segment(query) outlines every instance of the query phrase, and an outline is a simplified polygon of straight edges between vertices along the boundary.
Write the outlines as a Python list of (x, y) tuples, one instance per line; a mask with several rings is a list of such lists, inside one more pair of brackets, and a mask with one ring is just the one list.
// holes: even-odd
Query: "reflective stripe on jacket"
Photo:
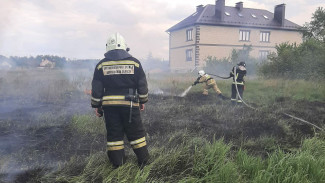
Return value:
[(141, 64), (136, 58), (132, 57), (129, 53), (124, 50), (111, 50), (106, 53), (104, 59), (99, 62), (96, 66), (92, 83), (92, 96), (91, 103), (92, 107), (97, 108), (101, 106), (108, 106), (115, 105), (130, 106), (131, 104), (136, 107), (148, 101), (148, 89), (146, 77)]
[[(238, 66), (240, 67), (233, 67), (232, 71), (230, 72), (230, 76), (233, 77), (233, 84), (235, 84), (235, 80), (236, 78), (236, 83), (239, 85), (244, 85), (244, 78), (246, 75), (246, 68), (242, 66)], [(234, 78), (234, 69), (236, 69), (236, 75)]]
[(205, 83), (204, 82), (208, 85), (212, 85), (216, 83), (216, 82), (210, 75), (206, 74), (198, 78), (200, 80), (197, 82), (201, 83)]
[(135, 97), (134, 100), (130, 98), (129, 97), (129, 100), (127, 96), (119, 95), (110, 95), (108, 96), (104, 96), (102, 99), (102, 106), (130, 106), (132, 100), (132, 106), (137, 107), (139, 106), (139, 102), (138, 97), (134, 96)]

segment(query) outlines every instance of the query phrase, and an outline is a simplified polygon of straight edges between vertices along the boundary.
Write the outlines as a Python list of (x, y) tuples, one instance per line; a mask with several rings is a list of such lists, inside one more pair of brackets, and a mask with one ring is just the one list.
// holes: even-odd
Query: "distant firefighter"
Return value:
[(195, 82), (194, 81), (193, 86), (199, 83), (203, 83), (206, 85), (203, 85), (203, 95), (208, 95), (208, 90), (211, 88), (217, 93), (218, 97), (219, 97), (224, 100), (227, 99), (225, 96), (223, 96), (221, 92), (216, 83), (216, 82), (210, 75), (206, 74), (204, 70), (201, 70), (198, 72), (199, 76)]
[(140, 110), (144, 110), (144, 105), (148, 100), (148, 89), (146, 77), (141, 64), (137, 59), (131, 56), (128, 52), (129, 50), (124, 39), (118, 32), (110, 36), (106, 45), (106, 49), (105, 58), (100, 61), (96, 66), (92, 83), (91, 104), (94, 109), (95, 107), (96, 115), (100, 117), (104, 115), (107, 133), (107, 153), (110, 161), (116, 168), (122, 165), (125, 161), (124, 143), (123, 139), (125, 134), (137, 157), (139, 166), (143, 166), (147, 163), (149, 156), (145, 134), (145, 130), (141, 121)]
[[(244, 83), (245, 83), (244, 78), (246, 75), (246, 66), (245, 62), (240, 62), (237, 64), (237, 68), (236, 66), (233, 67), (231, 72), (230, 73), (230, 77), (233, 77), (232, 89), (230, 90), (232, 91), (231, 100), (233, 104), (239, 103), (240, 105), (242, 102), (242, 101), (238, 96), (238, 100), (237, 98), (237, 95), (236, 84), (237, 83), (238, 92), (241, 98), (243, 98), (243, 93), (245, 88)], [(236, 71), (236, 76), (234, 75), (235, 73)], [(236, 80), (236, 83), (235, 82)]]

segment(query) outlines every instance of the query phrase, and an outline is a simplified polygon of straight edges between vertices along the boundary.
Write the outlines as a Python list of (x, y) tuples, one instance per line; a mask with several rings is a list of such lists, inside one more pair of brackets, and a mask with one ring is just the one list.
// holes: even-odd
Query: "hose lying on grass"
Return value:
[[(294, 116), (283, 112), (280, 113), (284, 115), (292, 118), (302, 122), (313, 126), (318, 129), (322, 131), (325, 131), (325, 130), (312, 123), (300, 118)], [(238, 88), (237, 86), (237, 82), (235, 77), (236, 75), (236, 69), (234, 69), (234, 76), (233, 76), (234, 78), (235, 86), (237, 93), (238, 96), (243, 103), (248, 107), (254, 110), (258, 110), (258, 109), (253, 107), (249, 105), (243, 100), (239, 94)]]

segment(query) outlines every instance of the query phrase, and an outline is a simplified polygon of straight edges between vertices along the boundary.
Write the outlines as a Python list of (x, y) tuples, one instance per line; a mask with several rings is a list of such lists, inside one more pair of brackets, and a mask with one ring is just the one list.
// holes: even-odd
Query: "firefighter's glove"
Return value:
[(145, 109), (145, 104), (140, 104), (140, 111), (144, 111)]
[(101, 117), (103, 116), (103, 109), (101, 108), (96, 108), (95, 111), (96, 116)]
[(196, 81), (191, 85), (194, 86), (200, 82)]

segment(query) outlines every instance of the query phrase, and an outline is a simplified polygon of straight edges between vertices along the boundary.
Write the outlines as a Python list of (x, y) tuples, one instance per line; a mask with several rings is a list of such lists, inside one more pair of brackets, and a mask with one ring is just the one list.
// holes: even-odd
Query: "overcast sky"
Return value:
[[(109, 34), (116, 32), (120, 32), (125, 38), (128, 44), (131, 49), (130, 53), (137, 58), (146, 58), (150, 51), (154, 57), (168, 60), (168, 48), (169, 36), (165, 31), (169, 28), (196, 11), (196, 6), (199, 5), (215, 4), (215, 0), (0, 0), (0, 55), (11, 56), (34, 56), (44, 54), (63, 56), (73, 59), (76, 58), (93, 58), (98, 59), (102, 58), (105, 51), (105, 45)], [(286, 18), (300, 25), (310, 21), (312, 15), (315, 11), (317, 7), (325, 7), (325, 0), (242, 0), (244, 7), (251, 8), (266, 9), (272, 13), (276, 4), (286, 3)], [(234, 6), (239, 0), (226, 0), (226, 6)]]

